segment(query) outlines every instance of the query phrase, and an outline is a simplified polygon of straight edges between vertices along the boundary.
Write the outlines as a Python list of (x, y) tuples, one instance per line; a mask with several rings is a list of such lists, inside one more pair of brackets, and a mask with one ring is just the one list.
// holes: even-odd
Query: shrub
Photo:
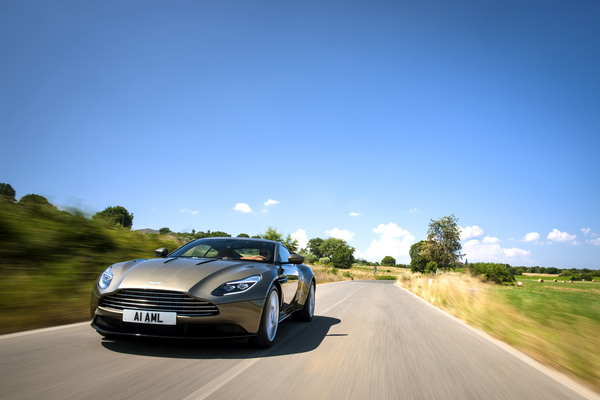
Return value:
[(311, 264), (315, 264), (318, 260), (319, 261), (317, 256), (313, 254), (306, 254), (304, 255), (305, 259), (305, 263)]
[(319, 258), (318, 263), (320, 265), (328, 265), (331, 261), (329, 257), (321, 257), (323, 258)]
[(493, 282), (497, 284), (511, 283), (515, 281), (514, 276), (510, 272), (508, 268), (504, 264), (488, 263), (475, 263), (471, 264), (472, 270), (473, 275), (480, 275), (484, 276), (486, 280)]

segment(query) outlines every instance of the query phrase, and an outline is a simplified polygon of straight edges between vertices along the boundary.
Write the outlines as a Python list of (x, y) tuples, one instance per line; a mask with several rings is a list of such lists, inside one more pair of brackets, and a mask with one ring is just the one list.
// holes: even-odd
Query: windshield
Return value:
[(273, 259), (275, 247), (274, 243), (251, 240), (223, 239), (200, 239), (189, 243), (169, 255), (171, 257), (188, 257), (207, 258), (224, 259), (245, 260), (258, 262), (273, 263)]

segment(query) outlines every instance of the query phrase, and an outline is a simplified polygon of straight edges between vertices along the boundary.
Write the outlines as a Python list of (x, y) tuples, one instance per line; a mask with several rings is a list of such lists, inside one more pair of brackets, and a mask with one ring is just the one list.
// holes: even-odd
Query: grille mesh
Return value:
[(107, 308), (121, 310), (126, 309), (171, 312), (176, 312), (178, 315), (194, 317), (219, 315), (219, 311), (215, 305), (207, 301), (198, 300), (183, 293), (177, 292), (146, 289), (124, 289), (101, 298), (99, 306)]

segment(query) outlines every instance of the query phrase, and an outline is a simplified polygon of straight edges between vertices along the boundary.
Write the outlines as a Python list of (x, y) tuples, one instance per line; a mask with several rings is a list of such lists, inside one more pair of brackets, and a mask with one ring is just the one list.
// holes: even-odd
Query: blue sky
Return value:
[(11, 184), (19, 197), (31, 193), (43, 195), (59, 207), (77, 207), (91, 213), (119, 204), (134, 214), (134, 229), (167, 227), (175, 231), (223, 230), (233, 235), (262, 233), (270, 226), (300, 239), (341, 237), (358, 250), (355, 255), (379, 262), (386, 254), (408, 264), (410, 245), (425, 238), (430, 220), (454, 214), (463, 228), (463, 251), (469, 261), (507, 262), (513, 265), (600, 268), (600, 23), (600, 4), (596, 1), (228, 1), (0, 1), (0, 134), (0, 181)]

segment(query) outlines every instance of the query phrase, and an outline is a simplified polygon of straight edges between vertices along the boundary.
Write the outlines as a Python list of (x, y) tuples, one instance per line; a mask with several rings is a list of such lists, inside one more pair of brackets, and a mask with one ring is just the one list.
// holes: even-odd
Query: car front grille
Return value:
[(101, 307), (119, 310), (129, 309), (134, 310), (141, 310), (171, 312), (175, 312), (181, 316), (197, 317), (202, 316), (213, 316), (219, 314), (218, 308), (210, 302), (196, 299), (184, 293), (178, 292), (147, 289), (124, 289), (103, 297), (100, 299), (99, 306)]

